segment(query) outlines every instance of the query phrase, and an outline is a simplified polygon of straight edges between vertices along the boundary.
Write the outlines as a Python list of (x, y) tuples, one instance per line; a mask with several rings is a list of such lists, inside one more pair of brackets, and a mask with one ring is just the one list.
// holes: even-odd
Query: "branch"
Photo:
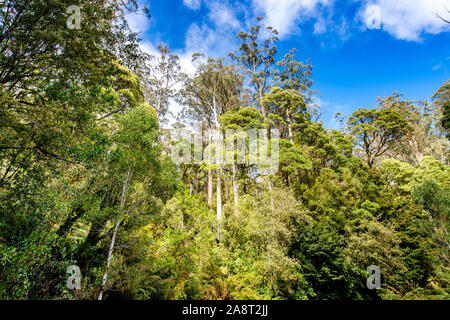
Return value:
[[(450, 20), (447, 20), (442, 17), (438, 14), (436, 12), (435, 16), (440, 19), (446, 23), (450, 24)], [(450, 10), (445, 7), (445, 9), (449, 14), (450, 12)]]

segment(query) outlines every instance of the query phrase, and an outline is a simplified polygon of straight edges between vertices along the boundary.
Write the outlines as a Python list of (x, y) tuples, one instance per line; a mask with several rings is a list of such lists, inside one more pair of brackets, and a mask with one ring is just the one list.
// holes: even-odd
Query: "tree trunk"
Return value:
[(208, 179), (205, 175), (205, 177), (203, 185), (203, 189), (204, 199), (205, 203), (208, 203)]
[[(292, 145), (294, 145), (293, 135), (292, 126), (292, 122), (293, 122), (291, 118), (289, 116), (289, 127), (288, 125), (289, 133), (289, 138)], [(299, 172), (297, 168), (295, 168), (295, 175), (296, 177), (300, 184), (300, 179)], [(293, 189), (292, 188), (291, 183), (290, 181), (290, 177), (288, 175), (288, 182), (289, 188)]]
[(259, 88), (259, 95), (260, 101), (259, 99), (260, 104), (261, 112), (264, 118), (266, 117), (266, 111), (265, 106), (262, 102), (262, 88)]
[(115, 241), (117, 233), (121, 220), (126, 200), (126, 198), (130, 182), (134, 171), (130, 168), (127, 173), (123, 187), (121, 199), (120, 210), (115, 226), (109, 249), (108, 254), (107, 262), (105, 272), (103, 276), (100, 294), (99, 295), (98, 300), (102, 300), (104, 291), (106, 284), (108, 273), (109, 266), (111, 261), (112, 254), (114, 249)]
[[(222, 145), (216, 145), (216, 163), (217, 167), (216, 174), (217, 174), (216, 181), (216, 203), (218, 230), (217, 238), (220, 242), (220, 235), (222, 220), (222, 201), (221, 188), (222, 184), (221, 165), (221, 160), (220, 162), (221, 156), (218, 155), (222, 152)], [(214, 116), (215, 126), (217, 130), (215, 139), (217, 144), (219, 144), (221, 140), (220, 139), (220, 124), (218, 119), (218, 115), (216, 99), (215, 93), (216, 91), (214, 86), (213, 97), (213, 110)]]
[(413, 137), (411, 142), (410, 143), (410, 144), (414, 150), (414, 155), (416, 159), (417, 163), (420, 163), (424, 157), (422, 152), (420, 151), (419, 146), (417, 142)]
[(291, 143), (294, 144), (293, 138), (293, 134), (291, 122), (292, 122), (290, 118), (289, 119), (289, 124), (288, 128), (289, 132), (289, 138)]
[(161, 109), (161, 105), (160, 100), (161, 100), (160, 96), (158, 96), (157, 109), (157, 115), (159, 119), (159, 117), (161, 112), (160, 107)]
[[(274, 201), (272, 193), (272, 184), (269, 176), (269, 184), (268, 182), (269, 193), (271, 204), (271, 209), (273, 213), (274, 211)], [(262, 88), (259, 88), (259, 93), (261, 110), (262, 114), (263, 117), (266, 118), (266, 112), (264, 104), (262, 102)], [(269, 137), (268, 133), (267, 136), (268, 137)], [(269, 131), (268, 129), (267, 131)]]
[(210, 168), (208, 171), (208, 206), (210, 207), (212, 204), (213, 185), (213, 176), (212, 171)]
[(217, 212), (218, 232), (218, 239), (220, 242), (220, 232), (222, 221), (222, 208), (221, 189), (221, 170), (219, 167), (217, 170), (217, 186), (216, 190), (217, 200)]
[(239, 193), (239, 187), (238, 183), (237, 174), (236, 163), (233, 163), (233, 177), (232, 175), (233, 191), (234, 201), (235, 215), (237, 218), (239, 216), (238, 201)]
[[(213, 188), (213, 176), (212, 169), (208, 169), (208, 205), (210, 208), (212, 204)], [(209, 130), (209, 143), (213, 142), (212, 141), (212, 126), (210, 123)]]

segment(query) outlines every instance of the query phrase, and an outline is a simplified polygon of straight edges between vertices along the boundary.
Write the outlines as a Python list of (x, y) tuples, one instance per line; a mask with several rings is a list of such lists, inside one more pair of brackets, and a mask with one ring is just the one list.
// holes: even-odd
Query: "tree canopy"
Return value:
[[(448, 164), (450, 81), (445, 82), (428, 101), (407, 101), (398, 93), (377, 99), (372, 108), (360, 108), (352, 114), (341, 129), (327, 129), (317, 119), (312, 62), (294, 60), (294, 48), (283, 55), (275, 28), (262, 29), (262, 18), (236, 36), (240, 49), (230, 54), (231, 59), (193, 54), (196, 70), (192, 75), (181, 73), (179, 57), (166, 45), (160, 45), (155, 57), (141, 51), (137, 34), (131, 31), (124, 16), (142, 9), (135, 1), (94, 0), (79, 1), (83, 14), (80, 29), (67, 27), (67, 8), (74, 3), (64, 0), (13, 0), (0, 2), (0, 299), (278, 299), (371, 299), (449, 299), (449, 261), (450, 169)], [(367, 286), (368, 266), (380, 267), (382, 287), (373, 291)], [(179, 147), (202, 155), (198, 161), (178, 163), (171, 156)], [(266, 174), (268, 164), (251, 157), (264, 152), (277, 157), (279, 168)], [(79, 288), (67, 286), (68, 271), (78, 267), (81, 279)], [(170, 106), (175, 102), (182, 106), (176, 123), (169, 123)], [(213, 151), (231, 161), (208, 162), (205, 155)], [(184, 136), (176, 137), (175, 130), (183, 128)], [(252, 140), (254, 132), (262, 134)]]

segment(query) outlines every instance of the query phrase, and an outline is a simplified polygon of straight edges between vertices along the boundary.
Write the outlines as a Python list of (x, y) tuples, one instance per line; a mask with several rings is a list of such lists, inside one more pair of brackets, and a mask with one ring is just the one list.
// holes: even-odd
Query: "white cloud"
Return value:
[(360, 16), (364, 24), (370, 17), (366, 9), (377, 5), (379, 9), (381, 28), (393, 36), (398, 39), (413, 41), (421, 41), (424, 34), (437, 34), (445, 31), (450, 30), (449, 25), (436, 17), (437, 13), (443, 17), (449, 16), (445, 9), (446, 8), (450, 9), (450, 0), (383, 0), (365, 0), (360, 12)]
[[(257, 13), (263, 13), (266, 18), (267, 18), (266, 23), (278, 30), (280, 38), (290, 34), (296, 31), (298, 23), (312, 17), (316, 17), (320, 15), (320, 10), (321, 6), (331, 6), (334, 4), (334, 0), (253, 0), (253, 5)], [(323, 25), (318, 25), (316, 30), (320, 33), (323, 29)]]
[(141, 50), (149, 54), (154, 56), (157, 55), (158, 51), (157, 48), (154, 43), (147, 41), (142, 41), (141, 43), (140, 41), (140, 46)]
[(196, 67), (192, 62), (192, 56), (193, 52), (178, 52), (177, 55), (178, 55), (180, 59), (181, 71), (189, 75), (194, 75), (196, 71)]
[(222, 56), (227, 54), (234, 48), (235, 34), (226, 28), (212, 28), (204, 23), (200, 25), (192, 23), (188, 29), (185, 36), (185, 51), (195, 53), (197, 52), (204, 53), (209, 56), (214, 57)]
[(314, 25), (314, 34), (318, 35), (320, 34), (324, 34), (327, 30), (327, 25), (325, 19), (324, 20), (321, 16), (316, 22)]
[(197, 10), (200, 9), (201, 4), (201, 0), (183, 0), (183, 4), (189, 8), (193, 10)]
[[(435, 34), (449, 30), (449, 26), (436, 17), (436, 12), (444, 17), (449, 17), (444, 8), (445, 4), (450, 10), (450, 0), (347, 0), (357, 4), (360, 8), (356, 16), (345, 16), (345, 12), (335, 12), (334, 0), (253, 0), (246, 3), (232, 0), (183, 0), (184, 5), (193, 10), (199, 10), (202, 4), (208, 11), (200, 21), (193, 22), (185, 32), (185, 41), (184, 48), (173, 51), (179, 56), (182, 71), (191, 75), (195, 73), (196, 68), (192, 62), (192, 54), (197, 52), (204, 53), (208, 56), (213, 57), (225, 56), (236, 48), (238, 44), (235, 36), (238, 31), (246, 29), (255, 22), (254, 17), (260, 15), (265, 16), (264, 23), (278, 29), (280, 38), (288, 36), (298, 32), (301, 25), (307, 22), (312, 24), (314, 34), (320, 37), (326, 47), (330, 47), (334, 42), (333, 38), (338, 38), (344, 41), (356, 30), (360, 27), (360, 22), (366, 23), (367, 17), (365, 9), (372, 5), (380, 7), (380, 28), (399, 39), (418, 41), (426, 34)], [(131, 15), (127, 18), (134, 31), (144, 32), (150, 28), (150, 22), (142, 15)], [(151, 54), (156, 54), (157, 50), (155, 45), (149, 42), (141, 43), (143, 49)], [(175, 114), (179, 113), (181, 106), (173, 100), (169, 109)], [(433, 69), (438, 70), (445, 65), (436, 61)], [(324, 101), (321, 106), (326, 109), (334, 109)], [(329, 114), (331, 126), (336, 125)], [(339, 106), (334, 106), (337, 111)]]
[[(358, 13), (358, 19), (362, 21), (366, 27), (373, 28), (376, 21), (370, 19), (374, 13), (380, 13), (380, 28), (398, 39), (413, 41), (420, 41), (425, 34), (436, 34), (450, 30), (450, 26), (438, 18), (436, 14), (450, 19), (450, 15), (445, 8), (450, 9), (450, 0), (352, 0), (349, 2), (360, 3), (361, 7)], [(285, 37), (300, 31), (299, 25), (314, 18), (314, 34), (319, 35), (337, 31), (332, 25), (336, 23), (328, 13), (333, 10), (335, 1), (331, 0), (252, 0), (253, 9), (255, 13), (266, 17), (265, 23), (272, 26), (278, 30), (281, 38)], [(343, 26), (347, 31), (357, 26)], [(337, 32), (341, 36), (348, 37), (341, 32)], [(373, 9), (379, 7), (379, 11)]]
[(213, 2), (209, 2), (208, 7), (210, 11), (208, 15), (209, 20), (214, 23), (218, 27), (230, 27), (234, 29), (241, 27), (241, 24), (236, 15), (235, 9), (228, 5), (223, 1), (217, 1)]
[[(209, 0), (204, 2), (209, 11), (203, 20), (204, 21), (192, 23), (185, 32), (185, 43), (184, 48), (171, 51), (178, 56), (181, 67), (181, 71), (190, 75), (194, 75), (196, 71), (196, 67), (192, 62), (192, 55), (195, 53), (203, 53), (208, 57), (214, 57), (225, 56), (236, 47), (236, 41), (235, 36), (237, 32), (242, 27), (241, 23), (237, 17), (237, 14), (241, 8), (238, 9), (232, 6), (227, 1)], [(156, 47), (157, 43), (145, 41), (141, 43), (142, 50), (152, 55), (157, 56), (158, 52)], [(181, 111), (182, 107), (177, 101), (171, 101), (169, 105), (169, 109), (175, 116)], [(192, 1), (183, 0), (184, 4), (188, 6), (192, 9), (199, 8), (201, 1)], [(178, 83), (174, 89), (181, 90), (181, 83)], [(169, 124), (175, 121), (174, 117), (169, 117)]]
[(185, 33), (185, 46), (182, 53), (179, 53), (180, 57), (184, 55), (190, 55), (185, 59), (189, 58), (194, 53), (203, 53), (211, 57), (215, 57), (227, 55), (233, 49), (236, 44), (235, 35), (244, 27), (238, 17), (238, 13), (242, 13), (243, 8), (240, 4), (231, 5), (228, 0), (205, 0), (204, 3), (208, 11), (202, 20), (191, 23)]
[(148, 30), (149, 30), (151, 23), (150, 19), (142, 12), (137, 12), (139, 13), (130, 13), (125, 16), (126, 19), (132, 31), (139, 33), (144, 33)]

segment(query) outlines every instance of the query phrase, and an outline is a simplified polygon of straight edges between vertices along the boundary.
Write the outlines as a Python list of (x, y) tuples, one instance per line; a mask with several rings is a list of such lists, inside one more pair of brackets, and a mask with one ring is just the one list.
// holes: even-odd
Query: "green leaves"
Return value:
[[(19, 0), (0, 3), (0, 198), (0, 299), (96, 299), (107, 263), (105, 297), (128, 299), (312, 299), (449, 298), (449, 200), (450, 170), (447, 164), (447, 147), (441, 131), (448, 129), (449, 81), (432, 98), (432, 103), (407, 101), (399, 94), (377, 99), (378, 108), (357, 110), (348, 120), (347, 130), (328, 130), (314, 120), (318, 114), (312, 99), (312, 65), (294, 60), (294, 49), (277, 62), (277, 32), (271, 26), (262, 31), (261, 18), (248, 31), (237, 34), (240, 45), (230, 64), (225, 58), (207, 59), (201, 54), (192, 55), (197, 69), (193, 76), (180, 75), (179, 58), (162, 45), (156, 58), (140, 52), (136, 35), (128, 29), (124, 16), (127, 9), (137, 10), (136, 1), (78, 0), (83, 17), (80, 30), (66, 28), (67, 0)], [(202, 129), (235, 130), (225, 143), (248, 145), (244, 131), (279, 129), (279, 172), (268, 177), (260, 176), (264, 165), (252, 164), (247, 151), (237, 164), (184, 164), (176, 166), (169, 156), (171, 149), (161, 128), (170, 101), (175, 98), (185, 107), (182, 113), (186, 121), (173, 127), (187, 127), (193, 122), (202, 122)], [(78, 264), (83, 274), (82, 291), (70, 292), (65, 286), (66, 267)], [(378, 265), (383, 275), (381, 291), (370, 291), (366, 288), (367, 266)], [(236, 148), (225, 154), (237, 158), (243, 150)], [(208, 152), (218, 145), (204, 143), (201, 150)], [(175, 85), (182, 80), (182, 88), (178, 93)]]
[(365, 109), (360, 109), (351, 116), (348, 121), (348, 126), (352, 133), (356, 138), (355, 142), (357, 146), (361, 148), (366, 157), (366, 161), (370, 168), (373, 168), (376, 159), (386, 154), (392, 147), (394, 143), (405, 135), (409, 134), (413, 130), (402, 116), (396, 112), (390, 109), (384, 109), (380, 110), (374, 109), (369, 110)]
[(271, 27), (267, 27), (268, 38), (264, 40), (260, 40), (261, 23), (262, 17), (257, 17), (258, 22), (256, 26), (252, 26), (248, 33), (244, 32), (240, 32), (236, 37), (242, 41), (238, 52), (234, 53), (230, 53), (230, 57), (239, 65), (244, 69), (244, 71), (248, 76), (253, 88), (253, 98), (261, 108), (261, 112), (264, 118), (266, 115), (266, 111), (261, 101), (263, 96), (268, 90), (269, 86), (269, 82), (271, 78), (275, 62), (275, 56), (277, 53), (277, 49), (276, 44), (278, 40), (278, 32)]
[(157, 119), (153, 108), (147, 105), (141, 105), (129, 111), (122, 115), (118, 116), (119, 129), (114, 139), (118, 146), (122, 151), (123, 157), (120, 166), (124, 168), (132, 167), (136, 170), (140, 170), (143, 172), (152, 168), (150, 172), (154, 171), (154, 167), (158, 164), (157, 160), (162, 148), (158, 144), (158, 139), (159, 135)]

